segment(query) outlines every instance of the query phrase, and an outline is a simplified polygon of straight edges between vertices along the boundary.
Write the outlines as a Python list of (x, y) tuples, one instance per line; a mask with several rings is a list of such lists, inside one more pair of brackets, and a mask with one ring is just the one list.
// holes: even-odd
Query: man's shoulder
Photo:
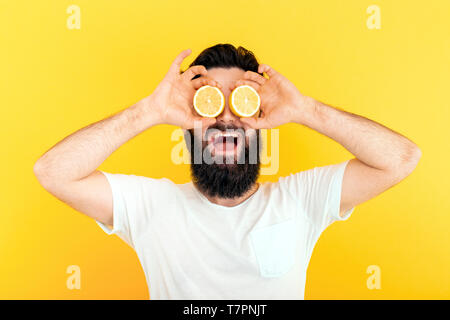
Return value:
[(174, 182), (172, 179), (165, 177), (161, 177), (157, 178), (144, 175), (123, 173), (113, 173), (101, 171), (107, 178), (109, 182), (115, 184), (119, 184), (124, 187), (133, 187), (154, 188), (158, 189), (159, 188), (177, 188), (186, 184), (183, 184)]
[(279, 177), (277, 181), (272, 183), (272, 190), (278, 189), (278, 190), (292, 194), (297, 197), (303, 195), (325, 191), (331, 185), (342, 177), (346, 166), (349, 160), (328, 165), (316, 166)]
[(282, 191), (291, 191), (289, 190), (299, 191), (309, 185), (323, 172), (330, 169), (331, 165), (325, 166), (317, 166), (310, 168), (308, 168), (294, 172), (290, 172), (286, 174), (279, 176), (275, 181), (267, 182), (267, 188), (270, 188), (272, 190), (278, 189)]
[(332, 174), (340, 170), (344, 169), (347, 164), (349, 160), (345, 161), (326, 165), (315, 166), (308, 168), (282, 176), (278, 178), (277, 182), (284, 182), (297, 179), (308, 179), (324, 174)]

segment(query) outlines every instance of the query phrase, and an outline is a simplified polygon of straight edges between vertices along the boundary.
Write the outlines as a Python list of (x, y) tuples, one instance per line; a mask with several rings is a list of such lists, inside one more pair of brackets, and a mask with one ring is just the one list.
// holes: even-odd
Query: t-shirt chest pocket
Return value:
[(256, 256), (260, 273), (264, 277), (280, 277), (289, 271), (295, 263), (297, 243), (297, 233), (295, 219), (291, 218), (285, 221), (268, 226), (256, 229), (250, 232), (250, 240)]

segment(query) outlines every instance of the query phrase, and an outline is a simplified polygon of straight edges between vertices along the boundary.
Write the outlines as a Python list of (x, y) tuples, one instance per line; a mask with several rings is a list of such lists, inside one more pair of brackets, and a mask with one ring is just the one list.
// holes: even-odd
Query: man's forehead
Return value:
[(208, 69), (208, 77), (212, 79), (217, 81), (223, 85), (226, 85), (237, 80), (242, 79), (243, 75), (244, 75), (245, 71), (239, 68), (235, 67), (227, 68), (219, 67), (216, 67)]

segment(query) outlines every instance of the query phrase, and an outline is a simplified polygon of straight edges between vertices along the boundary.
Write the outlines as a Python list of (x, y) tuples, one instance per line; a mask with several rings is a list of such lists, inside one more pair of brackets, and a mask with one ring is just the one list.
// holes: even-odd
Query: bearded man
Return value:
[[(259, 64), (253, 53), (241, 47), (237, 48), (229, 44), (218, 44), (203, 51), (185, 72), (180, 72), (181, 63), (191, 53), (190, 49), (182, 51), (175, 59), (165, 77), (151, 94), (134, 105), (110, 117), (79, 130), (61, 141), (43, 155), (34, 166), (35, 175), (46, 190), (75, 209), (93, 218), (109, 234), (116, 234), (134, 248), (143, 267), (152, 299), (303, 299), (308, 264), (315, 244), (323, 230), (336, 221), (348, 219), (355, 206), (376, 196), (401, 181), (413, 171), (422, 155), (420, 149), (407, 138), (371, 120), (327, 105), (302, 94), (292, 82), (266, 64)], [(158, 179), (140, 176), (106, 173), (97, 169), (105, 159), (123, 144), (145, 130), (160, 124), (169, 124), (183, 128), (191, 159), (192, 183), (177, 184), (166, 178)], [(259, 153), (261, 149), (259, 129), (276, 127), (286, 123), (295, 123), (306, 126), (338, 142), (355, 156), (345, 162), (319, 167), (282, 177), (276, 182), (257, 182), (260, 169)], [(232, 90), (241, 85), (251, 85), (261, 96), (261, 112), (250, 118), (239, 118), (230, 111), (228, 98)], [(215, 118), (203, 118), (194, 112), (193, 97), (197, 89), (205, 85), (215, 86), (222, 91), (227, 101), (223, 112)]]

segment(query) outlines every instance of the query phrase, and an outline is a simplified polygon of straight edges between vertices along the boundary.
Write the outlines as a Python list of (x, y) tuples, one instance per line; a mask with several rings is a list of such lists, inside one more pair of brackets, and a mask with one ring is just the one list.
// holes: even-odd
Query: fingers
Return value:
[(238, 86), (244, 85), (248, 85), (258, 91), (260, 87), (264, 85), (268, 79), (255, 72), (251, 71), (246, 71), (244, 75), (243, 79), (238, 80), (236, 81), (234, 86), (232, 89), (236, 88)]
[(246, 71), (244, 75), (244, 79), (251, 80), (257, 83), (262, 86), (268, 80), (259, 74), (251, 71)]
[(244, 123), (246, 123), (250, 126), (255, 129), (267, 129), (271, 128), (271, 126), (265, 117), (255, 118), (249, 117), (251, 118), (240, 118), (240, 121)]
[(203, 86), (208, 85), (217, 87), (220, 89), (223, 87), (216, 81), (209, 78), (203, 77), (201, 77), (191, 81), (192, 84), (195, 90), (196, 90)]
[(201, 75), (205, 76), (207, 75), (207, 71), (205, 67), (201, 65), (195, 65), (197, 66), (193, 66), (186, 70), (181, 76), (183, 79), (188, 80), (192, 80), (193, 77), (197, 75)]
[(191, 49), (188, 49), (184, 50), (180, 53), (178, 55), (173, 62), (170, 68), (170, 72), (174, 73), (179, 74), (180, 70), (181, 64), (185, 58), (191, 54)]
[(258, 67), (258, 73), (264, 73), (264, 72), (270, 77), (274, 76), (278, 73), (275, 70), (268, 65), (266, 64), (260, 64)]
[(241, 79), (236, 81), (234, 86), (233, 89), (239, 86), (246, 85), (248, 85), (255, 89), (257, 91), (258, 91), (260, 86), (259, 83), (255, 82), (251, 80), (245, 80)]

